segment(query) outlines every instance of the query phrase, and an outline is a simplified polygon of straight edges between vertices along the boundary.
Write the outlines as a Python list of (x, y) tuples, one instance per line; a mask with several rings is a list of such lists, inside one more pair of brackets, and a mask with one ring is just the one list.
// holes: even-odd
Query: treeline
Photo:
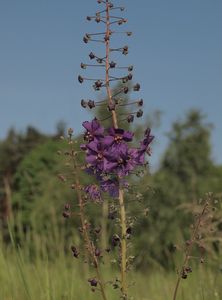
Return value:
[[(193, 110), (186, 115), (183, 120), (175, 121), (168, 135), (168, 145), (163, 155), (160, 159), (159, 168), (151, 175), (147, 171), (143, 176), (136, 174), (130, 179), (131, 187), (128, 196), (128, 211), (133, 212), (137, 210), (142, 213), (138, 219), (132, 219), (132, 233), (130, 238), (134, 240), (134, 249), (130, 251), (135, 254), (135, 265), (141, 268), (156, 264), (162, 267), (168, 268), (173, 266), (172, 252), (174, 251), (174, 244), (185, 241), (193, 218), (180, 209), (181, 204), (188, 203), (194, 204), (207, 192), (213, 192), (217, 198), (221, 197), (222, 191), (222, 166), (216, 165), (212, 159), (211, 126), (207, 124), (201, 112)], [(66, 136), (64, 126), (59, 125), (56, 134), (52, 136), (40, 133), (37, 129), (29, 126), (24, 134), (11, 129), (5, 139), (0, 142), (0, 216), (3, 240), (6, 245), (10, 243), (10, 235), (8, 229), (8, 221), (12, 224), (17, 244), (30, 243), (30, 253), (35, 256), (35, 248), (32, 243), (36, 237), (53, 240), (55, 244), (64, 240), (68, 248), (63, 251), (69, 251), (70, 243), (79, 244), (79, 221), (75, 211), (76, 200), (75, 193), (72, 188), (72, 173), (67, 171), (66, 160), (61, 153), (65, 153), (68, 144), (59, 136)], [(108, 198), (107, 205), (91, 203), (88, 207), (90, 222), (103, 227), (101, 241), (102, 247), (109, 246), (114, 227), (112, 217), (114, 213), (112, 200)], [(70, 204), (74, 213), (66, 220), (62, 216), (65, 203)], [(50, 246), (49, 253), (49, 259), (57, 256), (56, 250)], [(214, 252), (219, 253), (219, 246), (213, 243)], [(82, 183), (90, 180), (82, 173)], [(101, 205), (100, 213), (94, 209), (95, 205)], [(81, 137), (76, 137), (77, 147), (81, 142)], [(58, 179), (60, 173), (65, 179), (63, 183)], [(143, 129), (138, 127), (137, 132), (138, 136), (142, 133)], [(153, 145), (153, 151), (158, 147), (158, 143)], [(105, 115), (101, 108), (98, 114)], [(221, 223), (218, 228), (221, 231)]]

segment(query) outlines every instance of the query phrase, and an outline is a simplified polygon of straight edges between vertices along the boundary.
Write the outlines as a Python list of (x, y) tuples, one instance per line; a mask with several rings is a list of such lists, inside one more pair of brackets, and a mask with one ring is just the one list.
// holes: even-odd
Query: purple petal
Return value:
[(82, 124), (82, 125), (87, 131), (91, 131), (91, 122), (87, 121), (84, 121)]
[(96, 162), (96, 156), (94, 155), (87, 155), (86, 158), (86, 162), (90, 164), (95, 164)]
[(125, 131), (123, 135), (123, 139), (128, 142), (132, 141), (134, 134), (134, 133), (127, 131)]
[(88, 149), (94, 151), (96, 154), (98, 151), (98, 142), (94, 141), (93, 141), (91, 142), (87, 145), (87, 147)]
[(109, 147), (110, 146), (112, 145), (114, 141), (114, 137), (112, 136), (105, 136), (102, 141), (103, 144)]

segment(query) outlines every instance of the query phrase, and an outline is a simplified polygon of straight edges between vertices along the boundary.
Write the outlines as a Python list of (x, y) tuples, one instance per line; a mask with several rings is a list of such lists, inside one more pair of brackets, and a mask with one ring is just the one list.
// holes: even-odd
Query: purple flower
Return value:
[(90, 122), (88, 121), (83, 122), (83, 126), (86, 130), (84, 137), (85, 140), (89, 142), (93, 141), (95, 139), (99, 140), (99, 139), (103, 138), (104, 129), (100, 124), (97, 119), (95, 119)]
[(104, 192), (108, 192), (111, 197), (115, 198), (119, 196), (119, 183), (117, 179), (118, 178), (115, 178), (106, 180), (100, 182), (100, 186), (101, 188)]
[(118, 129), (112, 128), (110, 128), (108, 132), (110, 134), (104, 137), (104, 143), (105, 143), (110, 146), (114, 144), (115, 145), (118, 147), (118, 146), (122, 144), (123, 141), (128, 142), (132, 141), (133, 137), (134, 134), (131, 132), (123, 130), (125, 129), (116, 128)]
[(96, 201), (102, 201), (101, 193), (98, 186), (94, 184), (93, 184), (86, 186), (84, 190), (89, 196), (91, 200)]
[(145, 132), (143, 141), (140, 144), (140, 149), (138, 150), (145, 152), (149, 151), (149, 146), (153, 140), (154, 138), (153, 134), (152, 136), (151, 134), (151, 130), (149, 127)]
[(150, 145), (154, 138), (153, 134), (152, 136), (151, 133), (151, 129), (148, 128), (145, 132), (143, 141), (140, 142), (140, 148), (138, 149), (138, 153), (137, 160), (139, 165), (143, 165), (145, 161), (145, 154), (146, 152), (149, 156), (150, 154)]
[(111, 154), (106, 144), (103, 143), (98, 141), (91, 141), (87, 146), (87, 153), (86, 160), (89, 165), (94, 168), (97, 173), (100, 172), (109, 172), (114, 166), (115, 168), (115, 164), (113, 161), (112, 163)]
[(133, 148), (128, 148), (126, 144), (124, 144), (119, 147), (118, 151), (115, 151), (115, 147), (112, 147), (112, 157), (113, 165), (112, 172), (116, 173), (119, 177), (122, 177), (127, 175), (135, 168), (137, 164), (138, 150)]

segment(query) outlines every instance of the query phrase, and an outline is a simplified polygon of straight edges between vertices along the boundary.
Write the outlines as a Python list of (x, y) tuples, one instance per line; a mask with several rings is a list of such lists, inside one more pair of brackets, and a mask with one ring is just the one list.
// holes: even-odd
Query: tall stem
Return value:
[[(106, 47), (106, 80), (105, 78), (106, 84), (106, 89), (108, 98), (108, 102), (109, 104), (113, 104), (111, 88), (110, 89), (109, 78), (109, 64), (110, 46), (110, 9), (108, 0), (106, 0), (106, 39), (106, 43), (105, 41)], [(112, 120), (114, 128), (118, 128), (118, 124), (116, 112), (115, 110), (112, 110)]]
[(127, 282), (126, 271), (127, 255), (126, 257), (127, 252), (126, 233), (126, 214), (124, 200), (123, 190), (121, 188), (119, 191), (119, 198), (120, 210), (121, 230), (121, 285), (122, 293), (124, 298), (122, 299), (127, 299)]
[[(126, 233), (126, 215), (123, 190), (120, 187), (119, 192), (119, 199), (120, 211), (121, 233), (121, 287), (122, 297), (123, 299), (127, 299), (127, 281), (126, 272), (127, 254)], [(109, 70), (110, 64), (109, 66), (110, 44), (110, 9), (109, 2), (110, 1), (106, 0), (106, 43), (105, 41), (106, 48), (106, 89), (107, 93), (108, 101), (109, 104), (113, 104), (111, 88), (110, 89), (109, 78)], [(112, 110), (112, 119), (113, 127), (117, 129), (118, 128), (118, 124), (117, 115), (115, 110)]]
[(85, 220), (86, 222), (84, 207), (84, 203), (81, 192), (80, 187), (80, 183), (78, 175), (78, 169), (74, 155), (74, 153), (72, 149), (72, 153), (74, 168), (76, 172), (75, 177), (75, 181), (79, 206), (80, 212), (80, 217), (81, 225), (83, 233), (84, 240), (86, 244), (86, 248), (89, 253), (92, 262), (95, 268), (97, 276), (98, 282), (100, 288), (101, 296), (103, 300), (107, 300), (106, 294), (105, 291), (105, 285), (103, 281), (102, 277), (100, 273), (99, 264), (98, 260), (95, 254), (95, 248), (93, 243), (90, 239)]

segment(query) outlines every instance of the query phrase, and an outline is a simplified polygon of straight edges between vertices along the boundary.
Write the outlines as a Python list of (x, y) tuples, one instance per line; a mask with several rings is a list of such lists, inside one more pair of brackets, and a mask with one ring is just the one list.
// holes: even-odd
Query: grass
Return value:
[[(48, 261), (47, 257), (38, 256), (31, 260), (27, 254), (26, 249), (21, 249), (1, 246), (0, 251), (0, 300), (24, 300), (28, 299), (37, 300), (86, 300), (95, 300), (100, 299), (98, 292), (93, 293), (90, 289), (87, 279), (90, 277), (79, 261), (61, 252), (54, 262)], [(162, 271), (154, 272), (151, 270), (145, 274), (138, 272), (131, 272), (131, 279), (132, 285), (130, 288), (130, 293), (135, 300), (159, 300), (172, 299), (173, 290), (176, 280), (176, 274), (173, 272), (166, 272)], [(201, 265), (189, 276), (189, 278), (183, 281), (179, 291), (178, 300), (203, 300), (222, 299), (222, 274), (219, 270), (214, 270)], [(107, 284), (108, 292), (108, 299), (112, 300), (119, 299), (118, 290), (114, 290)], [(106, 275), (106, 279), (110, 280), (115, 278), (115, 274), (110, 274), (104, 269)]]

